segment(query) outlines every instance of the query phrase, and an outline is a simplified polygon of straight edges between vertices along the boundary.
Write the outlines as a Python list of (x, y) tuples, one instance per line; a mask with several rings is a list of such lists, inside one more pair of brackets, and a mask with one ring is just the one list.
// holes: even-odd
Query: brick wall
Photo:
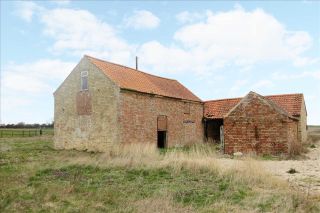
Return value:
[[(120, 90), (120, 88), (110, 80), (85, 57), (84, 57), (57, 90), (54, 95), (54, 115), (55, 125), (54, 146), (58, 149), (70, 149), (100, 151), (105, 151), (111, 146), (119, 143), (138, 142), (144, 142), (157, 143), (157, 119), (158, 115), (166, 115), (168, 120), (167, 138), (168, 146), (173, 146), (177, 144), (185, 144), (189, 143), (202, 142), (204, 137), (202, 121), (203, 113), (203, 107), (202, 103), (190, 102), (190, 114), (185, 114), (187, 104), (180, 100), (139, 93), (125, 90)], [(88, 91), (81, 91), (81, 71), (88, 71)]]
[(300, 117), (299, 126), (299, 137), (302, 143), (306, 143), (307, 141), (307, 115), (306, 108), (304, 100), (302, 102)]
[(250, 94), (244, 98), (245, 99), (224, 118), (224, 123), (225, 153), (231, 154), (237, 152), (249, 153), (251, 152), (259, 154), (272, 154), (287, 153), (289, 152), (290, 144), (297, 140), (297, 122), (280, 113), (271, 106), (264, 100), (257, 96)]
[(203, 105), (200, 103), (190, 102), (190, 114), (184, 114), (186, 107), (185, 102), (179, 100), (151, 95), (130, 91), (122, 90), (120, 94), (120, 115), (119, 119), (120, 129), (120, 137), (122, 143), (136, 143), (141, 142), (157, 144), (157, 117), (160, 115), (167, 115), (167, 144), (169, 147), (174, 146), (179, 144), (182, 145), (190, 143), (203, 142), (204, 135), (202, 122), (203, 112)]
[[(70, 149), (87, 150), (102, 151), (106, 150), (109, 146), (119, 142), (118, 108), (120, 88), (111, 81), (99, 70), (84, 57), (57, 90), (54, 95), (54, 118), (55, 122), (54, 129), (54, 144), (56, 149)], [(88, 71), (88, 91), (81, 91), (81, 71)], [(82, 100), (86, 100), (84, 105)]]

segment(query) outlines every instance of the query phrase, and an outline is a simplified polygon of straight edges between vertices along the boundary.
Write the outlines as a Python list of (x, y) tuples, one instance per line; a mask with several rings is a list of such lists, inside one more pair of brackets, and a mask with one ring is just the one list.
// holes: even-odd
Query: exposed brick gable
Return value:
[(224, 132), (225, 144), (224, 149), (225, 153), (231, 154), (235, 152), (242, 152), (247, 153), (251, 152), (259, 154), (273, 154), (286, 153), (290, 152), (292, 144), (297, 143), (298, 137), (298, 121), (289, 115), (275, 104), (266, 98), (255, 93), (251, 92), (224, 117)]
[[(225, 99), (217, 100), (205, 101), (204, 104), (204, 117), (208, 118), (217, 119), (221, 119), (234, 107), (243, 99), (241, 98), (235, 98), (231, 99)], [(269, 100), (273, 101), (273, 102), (292, 116), (294, 116), (299, 117), (301, 113), (302, 107), (303, 98), (303, 94), (286, 94), (282, 95), (278, 95), (264, 96), (265, 97)]]

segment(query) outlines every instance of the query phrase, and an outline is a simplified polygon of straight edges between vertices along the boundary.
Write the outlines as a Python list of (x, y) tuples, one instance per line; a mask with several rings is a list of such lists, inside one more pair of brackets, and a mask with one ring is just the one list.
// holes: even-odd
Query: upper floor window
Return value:
[(190, 114), (190, 103), (188, 102), (184, 102), (184, 114)]
[(81, 74), (81, 90), (88, 90), (88, 71), (82, 71)]

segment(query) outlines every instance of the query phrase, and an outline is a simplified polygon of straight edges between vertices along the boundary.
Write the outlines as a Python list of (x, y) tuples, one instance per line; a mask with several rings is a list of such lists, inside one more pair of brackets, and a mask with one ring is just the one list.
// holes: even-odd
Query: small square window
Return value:
[(184, 104), (184, 114), (190, 114), (190, 103), (186, 102)]
[(88, 71), (82, 71), (81, 74), (81, 90), (88, 90)]

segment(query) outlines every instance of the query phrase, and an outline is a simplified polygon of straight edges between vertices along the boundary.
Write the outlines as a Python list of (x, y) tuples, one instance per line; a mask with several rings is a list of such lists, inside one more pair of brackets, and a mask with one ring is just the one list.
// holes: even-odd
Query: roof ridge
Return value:
[(97, 60), (107, 63), (113, 64), (114, 65), (123, 67), (134, 71), (139, 72), (143, 74), (148, 75), (154, 77), (160, 78), (173, 81), (178, 81), (175, 79), (168, 78), (160, 76), (159, 76), (145, 72), (145, 71), (138, 70), (127, 66), (112, 62), (97, 58), (90, 56), (85, 54), (84, 56)]
[(299, 95), (303, 95), (303, 93), (290, 93), (288, 94), (282, 94), (268, 95), (264, 95), (264, 97), (268, 97), (283, 96), (290, 96)]
[(268, 98), (267, 97), (252, 91), (250, 91), (247, 95), (242, 98), (234, 107), (229, 110), (229, 112), (223, 117), (228, 117), (234, 110), (248, 99), (250, 98), (250, 94), (252, 97), (256, 97), (267, 104), (272, 108), (278, 112), (279, 113), (293, 119), (296, 119), (280, 106), (272, 100)]
[(238, 97), (236, 98), (231, 98), (217, 99), (210, 100), (204, 101), (204, 103), (211, 102), (219, 101), (232, 100), (241, 99), (244, 97), (240, 98), (242, 97)]
[[(206, 103), (208, 102), (221, 101), (232, 100), (241, 99), (245, 97), (245, 96), (241, 97), (231, 98), (215, 99), (203, 101)], [(289, 96), (299, 95), (303, 95), (303, 93), (291, 93), (289, 94), (284, 94), (268, 95), (263, 95), (263, 97), (268, 97), (266, 98), (270, 97), (283, 96), (287, 96), (291, 95)]]
[(264, 96), (259, 94), (255, 92), (249, 92), (252, 93), (257, 96), (263, 100), (264, 100), (272, 106), (270, 107), (272, 107), (279, 112), (289, 117), (293, 117), (291, 115), (278, 104), (272, 100), (267, 97), (269, 96)]

